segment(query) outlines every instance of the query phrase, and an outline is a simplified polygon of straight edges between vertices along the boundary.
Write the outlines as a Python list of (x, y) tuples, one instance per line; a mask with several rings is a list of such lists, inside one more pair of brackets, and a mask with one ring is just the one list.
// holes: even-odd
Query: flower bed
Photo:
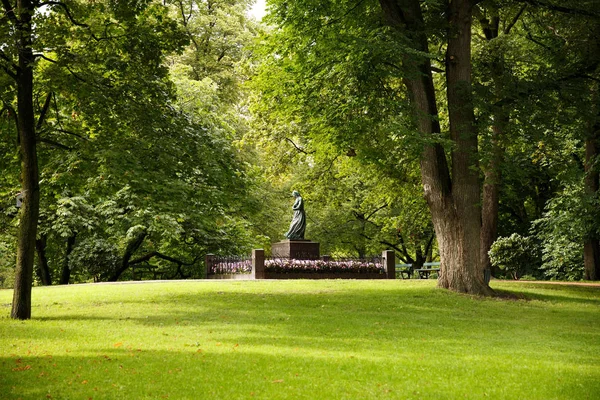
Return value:
[(239, 275), (250, 275), (252, 272), (252, 263), (251, 259), (242, 257), (221, 257), (213, 256), (207, 266), (207, 277), (217, 279), (237, 279), (232, 277)]
[(350, 260), (304, 260), (277, 258), (265, 259), (265, 273), (270, 274), (274, 273), (281, 274), (332, 274), (336, 275), (349, 273), (358, 274), (385, 274), (385, 269), (380, 259), (360, 260), (348, 259)]

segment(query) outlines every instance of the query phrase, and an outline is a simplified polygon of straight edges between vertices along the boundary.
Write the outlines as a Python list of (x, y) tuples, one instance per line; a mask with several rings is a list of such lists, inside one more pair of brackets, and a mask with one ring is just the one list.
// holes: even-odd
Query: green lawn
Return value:
[(600, 399), (600, 287), (542, 285), (533, 283), (491, 282), (494, 288), (524, 296), (526, 300), (478, 299), (437, 289), (433, 280), (375, 281), (198, 281), (33, 288), (33, 320), (23, 322), (9, 319), (12, 290), (0, 290), (0, 399), (164, 399), (371, 399)]

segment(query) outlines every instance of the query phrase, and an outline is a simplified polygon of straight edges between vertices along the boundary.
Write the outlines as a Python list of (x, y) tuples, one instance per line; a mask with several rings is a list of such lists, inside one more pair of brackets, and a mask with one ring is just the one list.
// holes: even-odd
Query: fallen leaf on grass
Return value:
[(80, 383), (82, 384), (86, 384), (89, 382), (86, 380), (84, 380)]
[(278, 380), (275, 380), (271, 382), (273, 383), (282, 383), (285, 381), (282, 379)]
[(117, 342), (119, 343), (115, 343), (112, 345), (116, 348), (118, 348), (122, 346), (124, 344), (121, 342)]
[(29, 365), (26, 365), (24, 366), (11, 369), (14, 371), (23, 371), (31, 369), (31, 366)]

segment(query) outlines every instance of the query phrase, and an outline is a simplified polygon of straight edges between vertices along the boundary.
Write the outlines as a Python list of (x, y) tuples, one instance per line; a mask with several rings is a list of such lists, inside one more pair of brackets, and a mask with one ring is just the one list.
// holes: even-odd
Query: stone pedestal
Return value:
[(285, 240), (272, 244), (272, 257), (300, 259), (319, 259), (320, 255), (319, 243), (308, 240)]

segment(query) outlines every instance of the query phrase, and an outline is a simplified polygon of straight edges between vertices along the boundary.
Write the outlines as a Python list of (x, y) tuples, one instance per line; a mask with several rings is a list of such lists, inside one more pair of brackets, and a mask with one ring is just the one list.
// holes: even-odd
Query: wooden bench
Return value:
[(436, 273), (440, 271), (440, 262), (429, 262), (423, 264), (423, 268), (413, 270), (418, 273), (420, 278), (423, 279), (428, 279), (430, 274), (434, 272), (436, 272)]

